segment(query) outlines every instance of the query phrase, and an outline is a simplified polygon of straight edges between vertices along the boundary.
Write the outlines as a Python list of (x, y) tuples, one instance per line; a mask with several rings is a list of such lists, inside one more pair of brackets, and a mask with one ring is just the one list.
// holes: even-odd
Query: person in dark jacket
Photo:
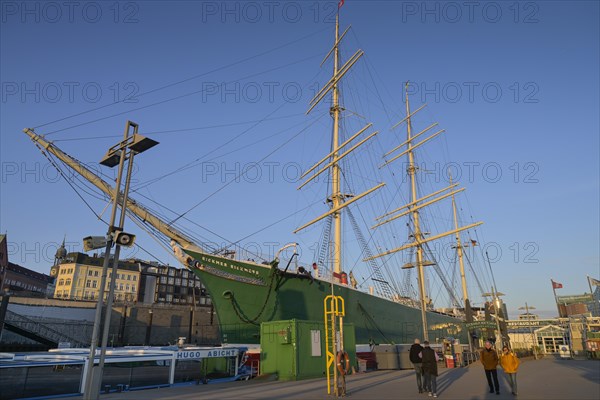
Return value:
[(500, 393), (499, 388), (499, 384), (497, 372), (497, 367), (499, 359), (496, 350), (492, 348), (492, 344), (490, 341), (486, 341), (484, 347), (480, 353), (480, 360), (484, 368), (488, 384), (490, 389), (490, 393), (494, 393), (494, 391), (499, 395)]
[(421, 351), (422, 364), (424, 375), (424, 382), (425, 390), (429, 391), (429, 396), (437, 397), (437, 385), (436, 381), (438, 373), (437, 365), (438, 357), (435, 351), (430, 348), (428, 340), (423, 342), (424, 348), (422, 352)]
[(423, 393), (423, 388), (422, 379), (423, 373), (422, 362), (420, 354), (424, 348), (420, 345), (420, 339), (415, 339), (413, 344), (410, 349), (409, 358), (412, 364), (415, 371), (417, 382), (418, 389), (419, 393)]

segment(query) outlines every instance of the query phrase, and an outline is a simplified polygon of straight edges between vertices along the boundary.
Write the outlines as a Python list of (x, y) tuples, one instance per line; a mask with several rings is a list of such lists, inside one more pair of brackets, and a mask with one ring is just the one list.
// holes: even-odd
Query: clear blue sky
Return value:
[[(154, 134), (160, 146), (137, 158), (136, 185), (210, 153), (206, 163), (139, 190), (142, 194), (183, 213), (229, 179), (236, 168), (258, 160), (292, 136), (288, 131), (256, 145), (252, 144), (291, 126), (305, 126), (307, 119), (301, 116), (316, 87), (325, 83), (330, 70), (320, 71), (318, 65), (332, 42), (332, 18), (337, 2), (163, 2), (157, 1), (111, 2), (1, 2), (0, 48), (2, 92), (0, 122), (1, 191), (0, 232), (9, 234), (9, 260), (47, 274), (57, 244), (66, 235), (70, 251), (82, 251), (80, 238), (106, 230), (20, 130), (29, 126), (44, 134), (94, 120), (100, 121), (48, 135), (64, 150), (95, 167), (107, 148), (118, 141), (127, 118), (139, 123), (143, 132), (214, 126), (210, 129)], [(490, 247), (496, 281), (512, 315), (526, 301), (548, 317), (556, 314), (549, 277), (564, 284), (563, 294), (587, 292), (586, 274), (598, 278), (599, 272), (599, 5), (598, 1), (479, 2), (471, 7), (459, 2), (346, 1), (342, 11), (342, 26), (351, 25), (345, 58), (360, 46), (367, 54), (357, 67), (376, 82), (377, 90), (358, 80), (372, 96), (353, 100), (374, 113), (377, 128), (389, 136), (389, 126), (403, 117), (402, 83), (410, 79), (413, 103), (428, 102), (423, 121), (437, 121), (449, 132), (443, 142), (444, 164), (459, 165), (461, 183), (468, 189), (460, 208), (485, 224), (479, 231), (480, 239)], [(317, 200), (316, 191), (298, 195), (292, 178), (297, 165), (308, 166), (329, 144), (322, 136), (294, 141), (268, 159), (270, 167), (261, 162), (261, 177), (234, 183), (190, 212), (187, 217), (231, 240), (238, 239)], [(314, 208), (249, 239), (265, 250), (271, 241), (281, 244), (296, 240), (290, 231), (324, 210)], [(175, 262), (145, 234), (131, 224), (141, 245), (163, 261)], [(253, 125), (217, 126), (266, 118), (273, 118), (221, 149), (216, 148)], [(108, 107), (45, 126), (40, 125), (103, 106)], [(105, 203), (91, 199), (95, 212), (102, 212)], [(146, 106), (193, 92), (197, 93), (154, 106)], [(147, 94), (139, 95), (182, 80), (181, 84)], [(98, 136), (113, 137), (87, 140), (68, 140)], [(326, 132), (326, 118), (316, 123)], [(152, 258), (137, 249), (134, 256)], [(380, 106), (379, 96), (387, 103), (385, 110)]]

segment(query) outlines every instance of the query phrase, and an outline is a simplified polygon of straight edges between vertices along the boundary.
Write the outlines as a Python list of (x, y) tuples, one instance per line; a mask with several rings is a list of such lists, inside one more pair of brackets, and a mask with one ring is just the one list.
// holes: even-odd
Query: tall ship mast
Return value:
[[(341, 81), (363, 55), (364, 51), (358, 50), (342, 64), (339, 46), (349, 29), (340, 34), (338, 13), (336, 20), (334, 43), (321, 65), (331, 57), (333, 66), (332, 76), (310, 101), (307, 114), (313, 112), (324, 99), (330, 99), (329, 113), (332, 118), (331, 151), (304, 172), (299, 189), (315, 181), (317, 177), (327, 175), (331, 181), (330, 194), (326, 197), (327, 211), (295, 229), (297, 233), (321, 221), (333, 231), (325, 236), (331, 274), (312, 274), (304, 268), (289, 268), (298, 251), (284, 264), (280, 258), (284, 250), (298, 245), (292, 243), (282, 247), (272, 260), (264, 263), (232, 258), (231, 253), (213, 252), (187, 234), (134, 199), (127, 197), (127, 213), (139, 226), (148, 227), (149, 232), (167, 239), (175, 256), (187, 268), (200, 277), (211, 297), (219, 321), (222, 343), (258, 343), (260, 322), (294, 319), (319, 321), (323, 318), (322, 299), (330, 293), (344, 297), (346, 305), (346, 322), (354, 324), (357, 343), (410, 343), (417, 336), (425, 339), (454, 337), (466, 343), (468, 335), (462, 317), (434, 311), (427, 293), (424, 266), (438, 268), (437, 263), (427, 259), (426, 243), (456, 233), (459, 255), (461, 250), (459, 232), (476, 227), (480, 222), (459, 227), (455, 221), (454, 229), (428, 237), (423, 230), (420, 212), (423, 208), (462, 191), (454, 184), (425, 196), (419, 197), (416, 175), (418, 168), (415, 158), (415, 150), (444, 131), (440, 130), (418, 144), (415, 140), (438, 124), (434, 124), (413, 135), (412, 118), (423, 106), (412, 112), (406, 95), (406, 117), (393, 128), (405, 122), (407, 127), (407, 140), (384, 155), (386, 166), (405, 155), (408, 159), (407, 173), (410, 178), (410, 202), (377, 218), (375, 228), (405, 216), (409, 217), (410, 242), (374, 256), (368, 248), (368, 241), (362, 236), (357, 237), (363, 248), (364, 261), (373, 267), (374, 280), (380, 289), (377, 293), (361, 290), (347, 275), (351, 261), (343, 257), (344, 245), (342, 218), (345, 212), (353, 228), (358, 225), (348, 207), (379, 191), (386, 185), (381, 181), (359, 194), (347, 193), (342, 184), (342, 161), (378, 135), (378, 131), (368, 133), (374, 124), (368, 123), (346, 139), (342, 135), (340, 120), (345, 110), (341, 103)], [(418, 303), (396, 293), (380, 275), (381, 271), (375, 260), (409, 249), (415, 250), (415, 261), (406, 264), (403, 268), (417, 268), (419, 292)], [(32, 129), (23, 130), (45, 155), (57, 158), (92, 184), (109, 198), (120, 195), (113, 187), (74, 158), (68, 155)], [(460, 303), (447, 279), (435, 269), (455, 304)], [(468, 298), (465, 286), (462, 305), (468, 310)], [(461, 275), (464, 284), (464, 267), (461, 262)]]
[[(333, 236), (329, 246), (331, 263), (334, 278), (341, 280), (342, 268), (342, 212), (348, 206), (384, 186), (385, 184), (381, 183), (357, 196), (343, 193), (341, 189), (341, 172), (340, 161), (379, 133), (377, 130), (351, 146), (354, 140), (358, 138), (373, 125), (369, 123), (344, 142), (340, 144), (340, 115), (342, 111), (340, 104), (340, 93), (339, 82), (342, 78), (363, 55), (364, 51), (358, 50), (340, 69), (339, 64), (339, 46), (342, 39), (348, 31), (348, 28), (340, 37), (339, 32), (339, 12), (336, 17), (335, 38), (333, 47), (326, 56), (321, 65), (333, 54), (333, 75), (327, 83), (313, 98), (310, 102), (310, 107), (307, 112), (308, 115), (326, 96), (331, 91), (332, 104), (329, 110), (333, 120), (332, 135), (332, 151), (301, 175), (302, 179), (312, 174), (298, 189), (302, 188), (323, 173), (329, 171), (331, 178), (331, 196), (326, 200), (330, 206), (330, 210), (318, 217), (296, 229), (294, 234), (330, 216), (333, 216)], [(347, 198), (353, 198), (347, 202)]]
[[(460, 227), (457, 225), (455, 203), (454, 198), (455, 194), (461, 192), (464, 188), (453, 190), (458, 184), (453, 184), (443, 189), (420, 198), (417, 194), (417, 174), (418, 166), (415, 160), (414, 150), (441, 134), (446, 130), (439, 130), (420, 142), (414, 144), (415, 140), (438, 125), (436, 123), (432, 124), (413, 136), (411, 118), (426, 106), (424, 105), (411, 113), (408, 91), (408, 81), (406, 87), (406, 117), (393, 127), (393, 129), (406, 122), (407, 140), (386, 153), (384, 157), (395, 155), (385, 162), (383, 166), (388, 165), (405, 155), (408, 159), (406, 172), (410, 180), (410, 194), (411, 202), (393, 210), (377, 218), (378, 222), (373, 228), (379, 227), (404, 216), (410, 215), (411, 219), (409, 226), (411, 231), (410, 236), (413, 242), (368, 258), (368, 260), (386, 256), (412, 248), (416, 248), (416, 258), (415, 263), (408, 263), (403, 266), (404, 269), (417, 268), (418, 276), (422, 329), (424, 339), (429, 341), (429, 333), (427, 317), (428, 298), (426, 290), (424, 267), (429, 266), (436, 266), (435, 262), (425, 259), (425, 252), (424, 245), (431, 241), (440, 239), (452, 234), (456, 235), (459, 248), (458, 253), (459, 254), (464, 297), (463, 298), (465, 311), (468, 307), (468, 297), (466, 293), (466, 284), (459, 232), (477, 227), (483, 223), (479, 222)], [(448, 197), (452, 195), (455, 220), (455, 225), (454, 229), (426, 238), (420, 223), (420, 210)], [(402, 150), (406, 145), (406, 149), (399, 154), (393, 154), (399, 150)], [(450, 285), (445, 281), (446, 286)]]

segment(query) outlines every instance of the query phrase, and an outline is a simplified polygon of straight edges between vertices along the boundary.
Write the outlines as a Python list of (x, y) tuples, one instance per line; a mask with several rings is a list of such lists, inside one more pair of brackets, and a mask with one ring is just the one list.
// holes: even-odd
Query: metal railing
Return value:
[(467, 366), (479, 360), (479, 352), (463, 352), (462, 354), (462, 358), (463, 366)]
[(64, 342), (69, 342), (72, 347), (88, 347), (90, 343), (85, 343), (75, 338), (57, 330), (47, 326), (43, 323), (16, 313), (7, 309), (6, 313), (5, 322), (23, 330), (32, 333), (50, 341), (57, 343)]

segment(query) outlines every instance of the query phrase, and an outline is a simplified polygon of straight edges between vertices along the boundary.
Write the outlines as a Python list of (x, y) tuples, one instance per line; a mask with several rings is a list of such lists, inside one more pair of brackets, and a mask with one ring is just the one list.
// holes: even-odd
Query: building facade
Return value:
[(531, 349), (535, 344), (540, 354), (554, 354), (559, 353), (561, 348), (566, 346), (573, 355), (583, 355), (587, 351), (592, 351), (590, 343), (600, 343), (600, 318), (588, 315), (573, 315), (567, 318), (542, 319), (534, 318), (521, 318), (507, 321), (508, 328), (511, 344), (514, 349)]
[(36, 272), (16, 264), (9, 262), (5, 269), (3, 275), (2, 289), (3, 291), (7, 290), (13, 294), (36, 296), (46, 297), (47, 285), (52, 281), (50, 276)]
[[(61, 263), (52, 267), (51, 273), (55, 278), (55, 284), (54, 297), (59, 299), (82, 300), (97, 300), (101, 292), (101, 281), (104, 258), (95, 256), (89, 256), (83, 253), (69, 253)], [(114, 301), (137, 301), (139, 289), (140, 273), (138, 265), (120, 261), (116, 274), (116, 281)], [(103, 294), (105, 300), (113, 277), (111, 269), (109, 270)]]
[[(210, 305), (211, 301), (199, 278), (189, 270), (136, 259), (120, 260), (116, 276), (114, 302), (139, 302), (144, 304), (201, 305)], [(51, 275), (55, 277), (54, 297), (59, 299), (82, 300), (97, 300), (99, 296), (104, 258), (96, 256), (91, 256), (81, 253), (69, 253), (51, 268)], [(105, 300), (112, 278), (112, 273), (110, 269), (104, 292)]]
[(6, 274), (8, 265), (8, 259), (7, 242), (6, 235), (2, 234), (0, 236), (0, 293), (3, 291), (5, 278), (6, 278)]
[(139, 262), (141, 274), (139, 301), (145, 304), (153, 303), (183, 305), (211, 305), (211, 300), (204, 286), (198, 277), (193, 273), (186, 269), (181, 269), (166, 265), (159, 265), (156, 263)]
[(47, 289), (52, 280), (50, 276), (34, 271), (14, 263), (9, 262), (8, 257), (7, 235), (0, 235), (0, 293), (7, 291), (13, 294), (27, 295), (32, 296), (46, 296)]

